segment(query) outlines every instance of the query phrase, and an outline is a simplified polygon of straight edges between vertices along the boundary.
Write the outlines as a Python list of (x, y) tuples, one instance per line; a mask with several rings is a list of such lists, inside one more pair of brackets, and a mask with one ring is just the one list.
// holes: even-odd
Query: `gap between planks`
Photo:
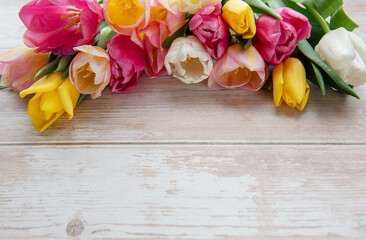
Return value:
[(126, 146), (135, 146), (139, 145), (150, 146), (148, 145), (155, 146), (160, 145), (175, 146), (173, 145), (182, 146), (214, 146), (218, 145), (223, 146), (362, 146), (366, 145), (366, 142), (300, 142), (284, 142), (260, 141), (256, 142), (230, 141), (129, 141), (107, 142), (99, 142), (37, 142), (33, 143), (27, 142), (0, 142), (0, 147), (3, 146), (42, 146), (46, 145), (51, 146), (119, 146), (117, 145)]

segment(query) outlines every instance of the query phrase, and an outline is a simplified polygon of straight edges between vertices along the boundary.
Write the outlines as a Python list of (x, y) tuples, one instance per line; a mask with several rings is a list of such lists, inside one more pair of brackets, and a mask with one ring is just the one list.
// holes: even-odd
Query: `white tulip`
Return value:
[[(185, 13), (187, 12), (191, 14), (195, 14), (203, 8), (207, 6), (212, 5), (216, 3), (221, 2), (221, 0), (176, 0), (178, 4), (179, 8), (181, 12)], [(169, 0), (171, 1), (173, 0)]]
[(186, 38), (180, 37), (174, 40), (170, 47), (165, 59), (165, 66), (169, 74), (187, 84), (194, 83), (198, 83), (208, 78), (213, 68), (213, 64), (212, 60), (210, 56), (206, 51), (204, 47), (198, 39), (194, 36), (189, 36)]
[(327, 63), (338, 76), (346, 83), (355, 87), (362, 85), (366, 82), (366, 46), (365, 42), (352, 32), (350, 32), (343, 28), (339, 28), (326, 33), (315, 48), (316, 52), (323, 61)]

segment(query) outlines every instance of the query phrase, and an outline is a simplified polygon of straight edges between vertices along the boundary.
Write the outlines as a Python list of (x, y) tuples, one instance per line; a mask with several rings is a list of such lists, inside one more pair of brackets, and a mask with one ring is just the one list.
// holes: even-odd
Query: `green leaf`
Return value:
[(162, 46), (164, 48), (169, 48), (173, 41), (179, 37), (185, 36), (184, 35), (189, 25), (189, 21), (187, 21), (183, 26), (174, 33), (171, 37), (166, 40)]
[[(261, 0), (242, 0), (245, 1), (247, 3), (248, 3), (249, 6), (254, 7), (264, 12), (269, 15), (273, 16), (281, 20), (282, 20), (282, 17), (275, 11), (270, 7), (267, 5)], [(282, 0), (277, 0), (277, 2), (280, 1)]]
[(60, 61), (60, 58), (56, 58), (56, 59), (52, 61), (52, 62), (48, 64), (37, 73), (34, 78), (35, 81), (39, 79), (41, 77), (55, 71), (57, 69), (59, 61)]
[(331, 16), (330, 26), (332, 29), (336, 29), (342, 27), (343, 27), (349, 31), (353, 31), (355, 29), (359, 27), (359, 25), (352, 20), (345, 12), (342, 6)]
[(285, 0), (265, 0), (263, 1), (273, 9), (281, 7), (285, 7), (286, 5), (284, 1)]
[(106, 42), (115, 36), (117, 33), (112, 30), (109, 26), (107, 26), (102, 29), (98, 38), (97, 44), (96, 45), (106, 50), (107, 48)]
[(318, 56), (312, 47), (307, 40), (304, 40), (300, 41), (297, 47), (304, 55), (316, 64), (325, 71), (328, 76), (329, 76), (336, 87), (333, 87), (340, 90), (345, 93), (355, 97), (359, 99), (359, 96), (354, 92), (352, 88), (341, 80), (339, 76), (335, 74), (331, 68)]
[(323, 18), (327, 18), (337, 11), (343, 4), (343, 1), (341, 0), (313, 0), (320, 14)]
[(323, 77), (321, 71), (318, 66), (311, 61), (310, 61), (313, 71), (316, 82), (315, 83), (321, 90), (322, 94), (325, 95), (325, 86)]
[(69, 75), (69, 71), (70, 65), (68, 66), (67, 67), (64, 72), (62, 78), (62, 80), (65, 80)]
[(309, 12), (314, 18), (319, 25), (320, 25), (324, 32), (324, 33), (328, 33), (330, 30), (329, 24), (325, 21), (325, 19), (321, 16), (319, 12), (315, 10), (312, 6), (307, 4), (308, 3), (303, 3), (303, 4)]
[(57, 59), (58, 56), (54, 54), (52, 53), (54, 52), (50, 52), (48, 56), (47, 63), (48, 65), (50, 63), (56, 59)]
[(88, 94), (80, 94), (77, 104), (78, 105), (82, 104), (81, 103), (85, 98), (86, 97), (91, 95)]
[(73, 59), (74, 56), (70, 55), (64, 55), (66, 56), (62, 56), (58, 64), (58, 66), (56, 70), (53, 72), (59, 72), (64, 71), (68, 68), (70, 64)]

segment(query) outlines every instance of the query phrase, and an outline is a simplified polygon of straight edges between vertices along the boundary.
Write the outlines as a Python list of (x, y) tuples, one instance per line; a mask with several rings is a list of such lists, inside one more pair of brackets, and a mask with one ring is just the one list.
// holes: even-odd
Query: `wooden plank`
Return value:
[[(0, 107), (1, 129), (7, 129), (6, 134), (0, 134), (0, 144), (6, 144), (10, 143), (19, 144), (32, 142), (37, 143), (75, 143), (92, 142), (97, 143), (156, 142), (228, 142), (251, 143), (261, 142), (334, 143), (365, 143), (366, 123), (365, 118), (366, 98), (365, 87), (358, 88), (357, 91), (361, 97), (360, 101), (328, 90), (328, 95), (322, 96), (317, 88), (312, 89), (311, 96), (306, 110), (301, 113), (284, 105), (277, 109), (273, 105), (271, 93), (263, 90), (258, 93), (254, 93), (243, 91), (209, 91), (204, 84), (192, 85), (185, 85), (174, 79), (167, 77), (156, 79), (142, 78), (139, 86), (129, 93), (120, 95), (109, 94), (107, 90), (103, 96), (95, 101), (87, 100), (77, 108), (75, 117), (70, 123), (64, 116), (48, 130), (44, 134), (40, 135), (34, 130), (26, 113), (26, 101), (19, 99), (15, 93), (8, 91), (1, 91), (0, 98)], [(0, 32), (1, 41), (0, 48), (9, 48), (19, 44), (18, 39), (21, 35), (22, 24), (17, 18), (16, 12), (27, 0), (15, 1), (0, 0), (1, 5), (7, 6), (0, 9), (0, 22), (12, 21), (10, 25), (4, 25)], [(366, 9), (365, 1), (346, 1), (346, 8), (359, 22), (361, 26), (361, 32), (365, 32), (366, 23), (362, 9)]]
[(326, 239), (366, 238), (366, 161), (366, 152), (364, 146), (239, 146), (232, 145), (226, 146), (137, 145), (125, 146), (102, 145), (97, 146), (32, 146), (0, 147), (0, 236), (4, 239), (31, 238), (41, 239), (66, 238), (68, 234), (87, 239), (248, 239), (255, 237), (262, 239)]
[(285, 105), (278, 108), (274, 106), (271, 93), (266, 90), (255, 92), (240, 90), (229, 90), (210, 91), (205, 84), (191, 85), (186, 85), (177, 80), (170, 77), (163, 77), (156, 79), (148, 79), (144, 77), (136, 88), (126, 94), (111, 94), (107, 89), (103, 96), (96, 100), (87, 100), (77, 107), (74, 118), (70, 121), (64, 116), (49, 129), (42, 134), (38, 134), (31, 124), (31, 119), (27, 114), (27, 101), (20, 99), (16, 93), (6, 90), (2, 91), (0, 95), (0, 129), (7, 129), (0, 136), (0, 144), (12, 143), (17, 144), (32, 142), (32, 143), (115, 143), (138, 142), (228, 142), (251, 143), (261, 142), (322, 143), (366, 143), (366, 87), (357, 88), (361, 101), (328, 89), (327, 96), (322, 96), (319, 90), (313, 86), (306, 111), (300, 112)]

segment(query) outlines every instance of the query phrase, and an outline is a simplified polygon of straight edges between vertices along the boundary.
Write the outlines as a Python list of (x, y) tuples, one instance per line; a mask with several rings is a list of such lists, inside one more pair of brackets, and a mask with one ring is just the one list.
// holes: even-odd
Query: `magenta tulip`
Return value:
[(226, 24), (222, 18), (221, 13), (221, 2), (216, 4), (208, 6), (200, 10), (191, 20), (189, 24), (189, 28), (193, 33), (200, 41), (204, 46), (206, 50), (210, 55), (212, 57), (216, 59), (220, 59), (226, 51), (228, 47), (230, 39), (230, 35), (229, 28)]
[(311, 31), (311, 25), (306, 17), (300, 13), (290, 8), (285, 7), (274, 9), (283, 17), (283, 21), (271, 16), (265, 15), (260, 16), (256, 22), (257, 32), (253, 40), (253, 44), (260, 53), (264, 59), (266, 61), (272, 65), (276, 65), (282, 62), (287, 58), (291, 56), (299, 41), (309, 38)]
[(24, 38), (24, 42), (28, 47), (37, 48), (36, 52), (48, 52), (52, 51), (58, 55), (69, 55), (74, 53), (73, 48), (79, 46), (84, 45), (93, 44), (99, 31), (99, 26), (103, 20), (103, 11), (100, 5), (94, 0), (33, 0), (24, 6), (19, 13), (21, 19), (27, 28)]
[(117, 35), (108, 41), (106, 43), (111, 59), (111, 69), (112, 75), (110, 83), (110, 87), (111, 91), (117, 93), (126, 92), (137, 85), (138, 80), (146, 66), (146, 58), (145, 54), (144, 49), (131, 40), (130, 36), (121, 35)]

